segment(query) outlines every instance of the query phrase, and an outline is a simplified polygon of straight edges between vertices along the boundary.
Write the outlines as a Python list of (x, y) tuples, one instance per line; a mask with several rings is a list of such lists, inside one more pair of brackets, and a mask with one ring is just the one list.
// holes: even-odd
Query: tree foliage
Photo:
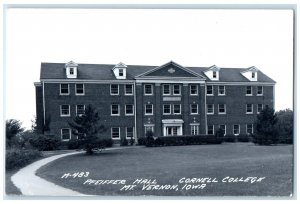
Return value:
[(274, 109), (270, 108), (268, 107), (270, 106), (266, 106), (260, 113), (257, 117), (256, 123), (255, 125), (256, 129), (256, 133), (254, 137), (254, 141), (253, 142), (260, 145), (266, 145), (277, 144), (278, 142), (278, 131), (276, 127), (276, 126), (278, 119), (276, 114), (275, 113)]
[(278, 121), (276, 127), (277, 125), (277, 130), (279, 134), (279, 142), (281, 143), (285, 143), (292, 144), (293, 142), (293, 111), (289, 109), (284, 109), (286, 110), (281, 110), (276, 113), (277, 115)]
[(101, 140), (98, 135), (98, 133), (105, 131), (105, 129), (103, 125), (99, 125), (99, 122), (100, 118), (98, 112), (90, 105), (88, 105), (85, 110), (85, 112), (83, 115), (79, 115), (73, 118), (73, 119), (69, 124), (72, 129), (72, 133), (77, 136), (79, 141), (80, 141), (80, 146), (83, 146), (87, 153), (88, 154), (93, 154), (93, 149), (96, 148), (100, 148), (96, 145), (100, 145), (99, 140)]
[(6, 142), (7, 146), (11, 146), (14, 139), (16, 139), (16, 136), (24, 131), (24, 128), (22, 128), (22, 123), (18, 120), (12, 119), (8, 119), (10, 120), (6, 120)]

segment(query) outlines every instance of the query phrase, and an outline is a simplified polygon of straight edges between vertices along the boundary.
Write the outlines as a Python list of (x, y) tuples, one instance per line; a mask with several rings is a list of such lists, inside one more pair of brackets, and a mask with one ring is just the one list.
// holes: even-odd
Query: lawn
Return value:
[[(220, 145), (173, 146), (169, 147), (141, 148), (130, 148), (114, 150), (108, 150), (96, 155), (89, 156), (81, 154), (65, 157), (52, 162), (44, 166), (38, 170), (37, 175), (61, 186), (75, 190), (79, 192), (91, 195), (126, 195), (135, 196), (146, 195), (169, 196), (288, 196), (292, 194), (293, 184), (293, 145), (265, 146), (256, 146), (251, 143), (225, 143)], [(148, 179), (148, 183), (152, 183), (151, 188), (141, 182), (133, 182), (137, 179)], [(91, 183), (97, 180), (106, 180), (110, 180), (110, 184), (103, 184), (99, 181), (97, 185)], [(238, 178), (241, 182), (227, 182), (232, 180), (225, 177)], [(181, 178), (196, 178), (193, 183), (188, 183), (189, 180)], [(78, 172), (89, 172), (80, 174), (72, 174)], [(66, 179), (66, 172), (70, 174)], [(251, 179), (246, 177), (258, 177)], [(114, 181), (116, 180), (126, 180), (124, 181)], [(171, 185), (173, 189), (168, 189)], [(137, 185), (132, 187), (131, 184)], [(65, 178), (61, 178), (64, 174)], [(208, 182), (213, 180), (216, 182)], [(252, 183), (249, 181), (256, 181)]]

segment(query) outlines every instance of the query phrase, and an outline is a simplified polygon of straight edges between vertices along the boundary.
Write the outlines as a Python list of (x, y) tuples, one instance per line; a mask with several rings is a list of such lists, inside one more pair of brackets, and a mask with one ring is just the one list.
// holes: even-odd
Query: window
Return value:
[(124, 76), (124, 69), (119, 69), (119, 76)]
[(263, 108), (263, 104), (257, 104), (257, 111), (258, 115), (262, 110)]
[(134, 115), (134, 105), (132, 104), (126, 104), (125, 107), (125, 115)]
[(246, 95), (251, 96), (252, 96), (252, 87), (251, 86), (247, 86), (246, 89)]
[(225, 86), (219, 86), (218, 89), (218, 95), (225, 95)]
[(235, 135), (239, 135), (240, 133), (240, 125), (233, 125), (233, 134)]
[(258, 96), (262, 96), (263, 94), (263, 87), (262, 86), (258, 86), (257, 89), (257, 94)]
[(74, 75), (74, 68), (70, 68), (70, 75)]
[(120, 128), (118, 127), (112, 127), (111, 130), (111, 135), (112, 139), (120, 139)]
[(153, 86), (150, 84), (145, 84), (144, 87), (144, 95), (152, 95), (153, 93)]
[(84, 84), (77, 84), (75, 85), (76, 87), (76, 95), (84, 95)]
[(173, 104), (173, 111), (174, 115), (180, 115), (181, 113), (181, 104)]
[(71, 129), (67, 128), (63, 128), (62, 130), (61, 128), (61, 139), (64, 140), (70, 140), (71, 138)]
[(207, 104), (207, 114), (214, 114), (214, 104)]
[(213, 86), (209, 85), (208, 87), (207, 85), (207, 95), (213, 95)]
[(117, 84), (111, 84), (110, 89), (110, 90), (111, 93), (109, 94), (114, 95), (119, 95), (119, 85)]
[(118, 104), (112, 104), (111, 107), (111, 115), (114, 116), (119, 116), (120, 115), (119, 106)]
[(252, 78), (255, 78), (255, 72), (252, 72)]
[(248, 114), (252, 114), (253, 112), (253, 104), (246, 104), (246, 113)]
[(70, 105), (61, 105), (61, 116), (63, 117), (70, 116)]
[(153, 104), (146, 104), (145, 107), (145, 115), (153, 115)]
[(180, 85), (174, 85), (173, 88), (173, 95), (180, 95), (181, 93), (181, 89)]
[(191, 135), (198, 135), (199, 133), (199, 125), (191, 125)]
[(130, 139), (133, 138), (134, 134), (134, 128), (132, 127), (126, 127), (126, 138)]
[(208, 125), (207, 128), (207, 134), (209, 135), (213, 135), (214, 133), (214, 126), (212, 125)]
[(222, 130), (223, 135), (226, 135), (226, 125), (222, 124), (218, 127)]
[(190, 107), (190, 113), (193, 114), (198, 114), (198, 104), (191, 104)]
[(170, 115), (171, 113), (171, 105), (169, 104), (163, 104), (163, 114), (166, 115)]
[(220, 104), (218, 105), (219, 113), (220, 114), (226, 114), (226, 104)]
[(79, 116), (83, 115), (85, 112), (85, 105), (76, 105), (76, 115)]
[(247, 124), (246, 128), (247, 134), (253, 134), (253, 124)]
[(171, 89), (170, 85), (165, 85), (167, 84), (163, 85), (163, 95), (170, 95), (171, 93), (170, 87)]
[(150, 126), (145, 126), (145, 136), (146, 136), (151, 133), (149, 132), (151, 132), (153, 136), (154, 133), (154, 126), (152, 125)]
[(213, 71), (213, 78), (217, 78), (217, 74), (216, 71)]
[(198, 95), (198, 86), (196, 85), (190, 85), (190, 95)]
[(69, 84), (60, 84), (60, 95), (69, 95)]
[(126, 84), (125, 87), (125, 95), (133, 95), (133, 85), (131, 84)]

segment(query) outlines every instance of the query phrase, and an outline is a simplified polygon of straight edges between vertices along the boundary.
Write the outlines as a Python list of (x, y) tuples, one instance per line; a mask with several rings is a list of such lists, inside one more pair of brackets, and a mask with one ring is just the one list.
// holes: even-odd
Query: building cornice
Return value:
[(259, 81), (255, 82), (251, 81), (247, 82), (217, 82), (213, 81), (215, 82), (206, 82), (206, 84), (211, 85), (264, 85), (273, 86), (277, 83), (271, 82), (257, 82)]

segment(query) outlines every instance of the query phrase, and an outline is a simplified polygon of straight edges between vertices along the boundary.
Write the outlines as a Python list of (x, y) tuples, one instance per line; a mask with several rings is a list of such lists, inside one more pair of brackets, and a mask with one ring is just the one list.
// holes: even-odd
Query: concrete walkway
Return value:
[[(41, 167), (48, 163), (60, 158), (71, 155), (83, 153), (85, 152), (73, 152), (71, 153), (67, 153), (49, 157), (35, 162), (21, 169), (15, 174), (10, 178), (15, 186), (20, 189), (20, 190), (23, 195), (44, 196), (89, 196), (57, 185), (46, 180), (36, 176), (36, 171)], [(104, 150), (106, 151), (108, 150), (123, 149), (122, 147), (117, 147), (115, 148), (110, 148)]]

